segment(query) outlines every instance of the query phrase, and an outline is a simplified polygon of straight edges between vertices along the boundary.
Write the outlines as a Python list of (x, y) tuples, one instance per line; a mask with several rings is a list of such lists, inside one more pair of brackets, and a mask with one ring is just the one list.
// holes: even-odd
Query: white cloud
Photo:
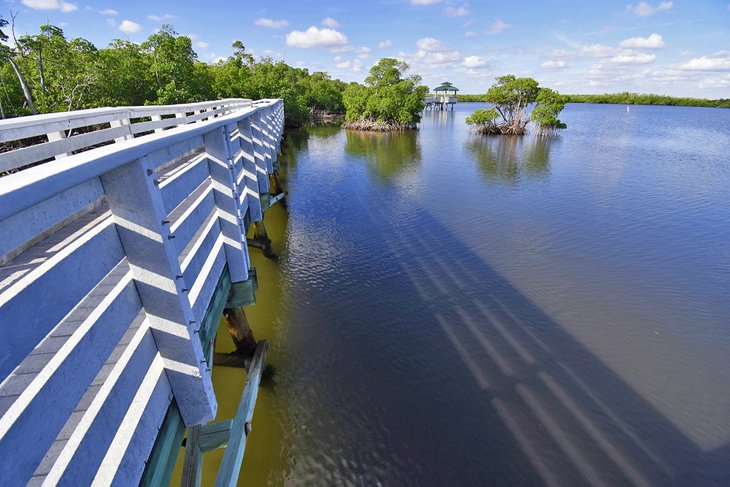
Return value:
[(115, 20), (111, 18), (107, 18), (106, 21), (109, 26), (113, 28), (116, 27), (116, 22)]
[(691, 56), (695, 53), (691, 50), (690, 50), (684, 49), (686, 50), (682, 50), (679, 54), (681, 56)]
[(652, 54), (648, 54), (642, 53), (635, 51), (625, 51), (610, 58), (610, 62), (617, 64), (647, 64), (652, 62), (655, 60), (656, 56)]
[(583, 55), (599, 57), (609, 57), (617, 55), (618, 51), (616, 48), (599, 44), (593, 44), (591, 45), (582, 46), (579, 51), (580, 54)]
[(337, 64), (336, 65), (337, 68), (342, 69), (348, 69), (352, 66), (351, 65), (350, 61), (344, 61)]
[(486, 34), (491, 36), (499, 34), (512, 27), (512, 25), (504, 22), (501, 20), (497, 19), (490, 24), (486, 33)]
[(540, 65), (543, 69), (550, 70), (555, 70), (564, 69), (568, 67), (567, 62), (563, 60), (551, 60), (544, 62)]
[(721, 51), (708, 56), (703, 56), (689, 60), (689, 61), (679, 66), (679, 69), (693, 71), (723, 71), (730, 70), (730, 51)]
[(105, 16), (115, 16), (119, 14), (119, 12), (113, 9), (102, 9), (104, 10), (99, 10), (98, 13)]
[(198, 41), (195, 43), (195, 47), (201, 49), (206, 49), (209, 47), (209, 43), (204, 41)]
[(364, 60), (369, 58), (370, 56), (370, 54), (366, 52), (364, 52), (362, 53), (357, 55), (357, 59)]
[(322, 20), (321, 25), (334, 29), (338, 28), (340, 27), (340, 23), (335, 20), (335, 19), (329, 17)]
[(641, 1), (636, 5), (629, 4), (627, 7), (627, 12), (628, 12), (639, 17), (648, 17), (653, 15), (658, 12), (670, 10), (673, 6), (673, 1), (664, 2), (664, 1), (660, 2), (656, 7), (652, 7), (649, 3)]
[(469, 15), (469, 12), (466, 7), (462, 6), (461, 6), (457, 8), (452, 7), (448, 7), (444, 10), (444, 14), (447, 16), (452, 17), (461, 17)]
[(411, 4), (416, 5), (429, 5), (441, 3), (442, 0), (411, 0)]
[(473, 69), (474, 68), (479, 68), (488, 66), (488, 62), (486, 59), (479, 56), (469, 56), (463, 59), (463, 63), (464, 67)]
[[(699, 87), (703, 89), (707, 89), (726, 88), (730, 87), (730, 77), (722, 79), (704, 79), (699, 83)], [(727, 9), (730, 10), (730, 8)]]
[(347, 37), (340, 32), (333, 29), (325, 28), (321, 29), (312, 25), (305, 31), (299, 31), (295, 30), (286, 35), (286, 44), (291, 47), (308, 48), (334, 48), (347, 46), (348, 42)]
[(652, 33), (649, 37), (644, 38), (642, 37), (634, 37), (623, 40), (619, 45), (624, 48), (636, 48), (657, 49), (662, 48), (666, 45), (661, 35), (656, 33)]
[(142, 29), (141, 25), (135, 22), (128, 20), (123, 20), (119, 26), (119, 31), (125, 34), (130, 34), (138, 32)]
[(426, 38), (422, 38), (416, 41), (416, 45), (420, 50), (432, 52), (436, 52), (447, 51), (448, 49), (441, 41), (431, 37)]
[(415, 55), (416, 59), (423, 64), (445, 64), (459, 61), (461, 57), (460, 53), (456, 50), (452, 50), (446, 46), (440, 41), (434, 38), (429, 37), (417, 40), (416, 44), (419, 49)]
[(71, 12), (77, 10), (77, 5), (60, 0), (22, 0), (22, 4), (32, 9), (37, 10), (59, 10), (66, 13)]
[(147, 18), (152, 21), (158, 22), (166, 20), (171, 20), (176, 18), (176, 16), (172, 14), (165, 14), (161, 15), (148, 15)]
[(384, 49), (389, 48), (392, 46), (392, 41), (388, 39), (389, 40), (381, 41), (378, 46), (380, 49)]
[(475, 32), (471, 31), (467, 31), (465, 34), (465, 37), (469, 38), (474, 37), (477, 35)]
[(274, 20), (266, 18), (259, 18), (255, 20), (255, 25), (276, 29), (285, 27), (289, 25), (288, 21), (284, 19), (278, 20)]

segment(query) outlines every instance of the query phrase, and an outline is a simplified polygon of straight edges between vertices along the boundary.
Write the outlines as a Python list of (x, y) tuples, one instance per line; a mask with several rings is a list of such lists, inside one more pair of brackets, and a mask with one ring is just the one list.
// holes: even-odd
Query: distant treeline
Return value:
[[(730, 108), (730, 98), (713, 100), (708, 99), (681, 97), (672, 97), (663, 95), (647, 94), (642, 94), (623, 92), (624, 93), (588, 95), (566, 95), (571, 103), (594, 103), (603, 104), (650, 105), (683, 106)], [(484, 102), (484, 95), (457, 94), (458, 102)]]

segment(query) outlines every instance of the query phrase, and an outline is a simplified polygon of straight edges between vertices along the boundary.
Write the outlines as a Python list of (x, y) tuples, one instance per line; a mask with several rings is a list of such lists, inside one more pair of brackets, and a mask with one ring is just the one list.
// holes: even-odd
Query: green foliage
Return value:
[(730, 108), (730, 98), (718, 99), (714, 100), (710, 99), (691, 98), (683, 97), (672, 97), (663, 95), (622, 92), (623, 93), (588, 95), (567, 95), (569, 102), (576, 103), (622, 104), (651, 105), (680, 106), (692, 106), (707, 107)]
[(536, 105), (530, 114), (530, 119), (536, 123), (538, 127), (538, 135), (551, 135), (558, 129), (563, 129), (567, 126), (557, 118), (559, 114), (563, 109), (567, 101), (567, 97), (561, 95), (557, 92), (548, 88), (541, 88), (536, 99)]
[[(178, 35), (170, 24), (154, 33), (141, 45), (122, 40), (115, 40), (107, 48), (99, 49), (85, 39), (68, 39), (60, 28), (50, 25), (42, 25), (38, 34), (21, 36), (15, 48), (0, 43), (0, 117), (27, 115), (37, 108), (40, 113), (104, 106), (133, 106), (149, 104), (171, 104), (211, 100), (217, 98), (284, 98), (287, 124), (298, 125), (305, 121), (312, 109), (342, 113), (344, 109), (342, 94), (346, 87), (345, 83), (332, 79), (325, 73), (314, 73), (266, 58), (256, 61), (241, 41), (233, 41), (231, 57), (212, 65), (198, 61), (190, 37)], [(0, 16), (0, 42), (8, 40), (5, 30), (8, 23)]]
[(506, 75), (496, 78), (496, 83), (489, 88), (485, 97), (485, 101), (494, 105), (496, 110), (502, 118), (505, 125), (516, 131), (521, 131), (529, 120), (525, 116), (525, 111), (528, 105), (536, 100), (538, 92), (538, 82), (531, 78), (517, 78), (513, 75)]
[[(526, 126), (531, 121), (537, 123), (537, 135), (554, 135), (558, 129), (566, 128), (565, 124), (558, 119), (558, 115), (563, 109), (568, 99), (552, 89), (539, 87), (539, 83), (531, 78), (517, 78), (513, 75), (507, 75), (496, 78), (496, 83), (490, 87), (484, 98), (486, 102), (493, 104), (493, 108), (477, 110), (465, 120), (469, 125), (473, 125), (476, 132), (487, 134), (497, 134), (520, 135), (526, 133)], [(535, 104), (528, 117), (526, 113), (528, 105)], [(497, 121), (501, 116), (501, 122)]]
[(362, 127), (382, 125), (387, 125), (396, 128), (414, 128), (424, 107), (423, 99), (428, 92), (428, 88), (420, 84), (420, 76), (415, 75), (404, 77), (404, 73), (408, 68), (407, 63), (391, 58), (383, 58), (374, 66), (370, 69), (369, 76), (364, 80), (367, 86), (351, 83), (345, 90), (343, 94), (343, 103), (346, 110), (346, 121), (352, 123), (350, 127)]
[(481, 125), (490, 123), (494, 123), (494, 122), (499, 116), (498, 112), (493, 108), (488, 109), (479, 109), (473, 112), (470, 116), (466, 118), (466, 123), (470, 125)]

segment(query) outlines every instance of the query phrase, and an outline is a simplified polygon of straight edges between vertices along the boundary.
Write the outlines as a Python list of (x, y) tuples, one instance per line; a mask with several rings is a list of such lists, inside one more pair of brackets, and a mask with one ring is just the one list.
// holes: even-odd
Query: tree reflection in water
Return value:
[(480, 171), (488, 182), (492, 183), (496, 182), (517, 183), (522, 179), (535, 179), (547, 177), (550, 172), (550, 153), (551, 145), (558, 139), (543, 137), (534, 137), (499, 135), (492, 136), (488, 135), (471, 138), (465, 144), (468, 152), (473, 156)]
[(367, 167), (371, 174), (383, 181), (389, 181), (394, 177), (421, 164), (421, 150), (416, 131), (407, 131), (384, 133), (351, 131), (347, 129), (345, 149), (347, 154), (364, 158), (368, 162)]

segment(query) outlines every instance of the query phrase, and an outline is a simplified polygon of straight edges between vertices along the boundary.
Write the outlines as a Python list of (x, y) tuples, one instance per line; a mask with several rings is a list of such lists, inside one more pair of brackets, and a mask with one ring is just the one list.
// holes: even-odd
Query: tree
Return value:
[(417, 75), (403, 77), (409, 66), (404, 62), (391, 58), (383, 58), (369, 70), (369, 75), (365, 80), (366, 86), (351, 84), (346, 88), (343, 94), (343, 101), (346, 111), (346, 121), (345, 126), (349, 128), (380, 131), (389, 130), (416, 129), (424, 104), (423, 99), (428, 92), (428, 88), (420, 84), (421, 78)]
[(503, 133), (517, 134), (524, 133), (524, 129), (529, 120), (525, 115), (525, 111), (528, 105), (536, 100), (538, 92), (538, 82), (531, 78), (517, 78), (512, 74), (495, 78), (498, 82), (490, 87), (485, 97), (486, 102), (494, 104), (495, 109), (503, 119)]
[(566, 128), (566, 125), (557, 118), (559, 114), (566, 105), (567, 97), (561, 95), (557, 92), (548, 88), (541, 88), (536, 100), (536, 105), (530, 114), (530, 119), (537, 124), (537, 135), (546, 136), (555, 135), (557, 130)]
[[(531, 120), (536, 122), (538, 129), (537, 135), (555, 135), (558, 129), (567, 127), (557, 118), (567, 102), (567, 98), (560, 95), (555, 91), (547, 88), (539, 88), (539, 83), (531, 78), (517, 78), (513, 75), (504, 75), (496, 78), (496, 83), (490, 87), (485, 96), (485, 101), (493, 104), (493, 108), (475, 111), (466, 121), (469, 125), (473, 125), (477, 133), (490, 134), (521, 135), (527, 132), (526, 127)], [(532, 112), (528, 116), (527, 112), (528, 106), (535, 102)], [(497, 118), (502, 118), (498, 123)]]
[[(22, 89), (26, 103), (32, 115), (37, 113), (33, 102), (33, 98), (29, 87), (24, 76), (15, 59), (18, 54), (18, 51), (5, 45), (0, 45), (0, 60), (7, 61), (12, 68), (18, 80), (19, 84)], [(1, 28), (8, 26), (8, 22), (0, 16), (0, 42), (4, 42), (8, 40), (8, 37)], [(11, 18), (14, 23), (14, 17), (11, 11)]]

